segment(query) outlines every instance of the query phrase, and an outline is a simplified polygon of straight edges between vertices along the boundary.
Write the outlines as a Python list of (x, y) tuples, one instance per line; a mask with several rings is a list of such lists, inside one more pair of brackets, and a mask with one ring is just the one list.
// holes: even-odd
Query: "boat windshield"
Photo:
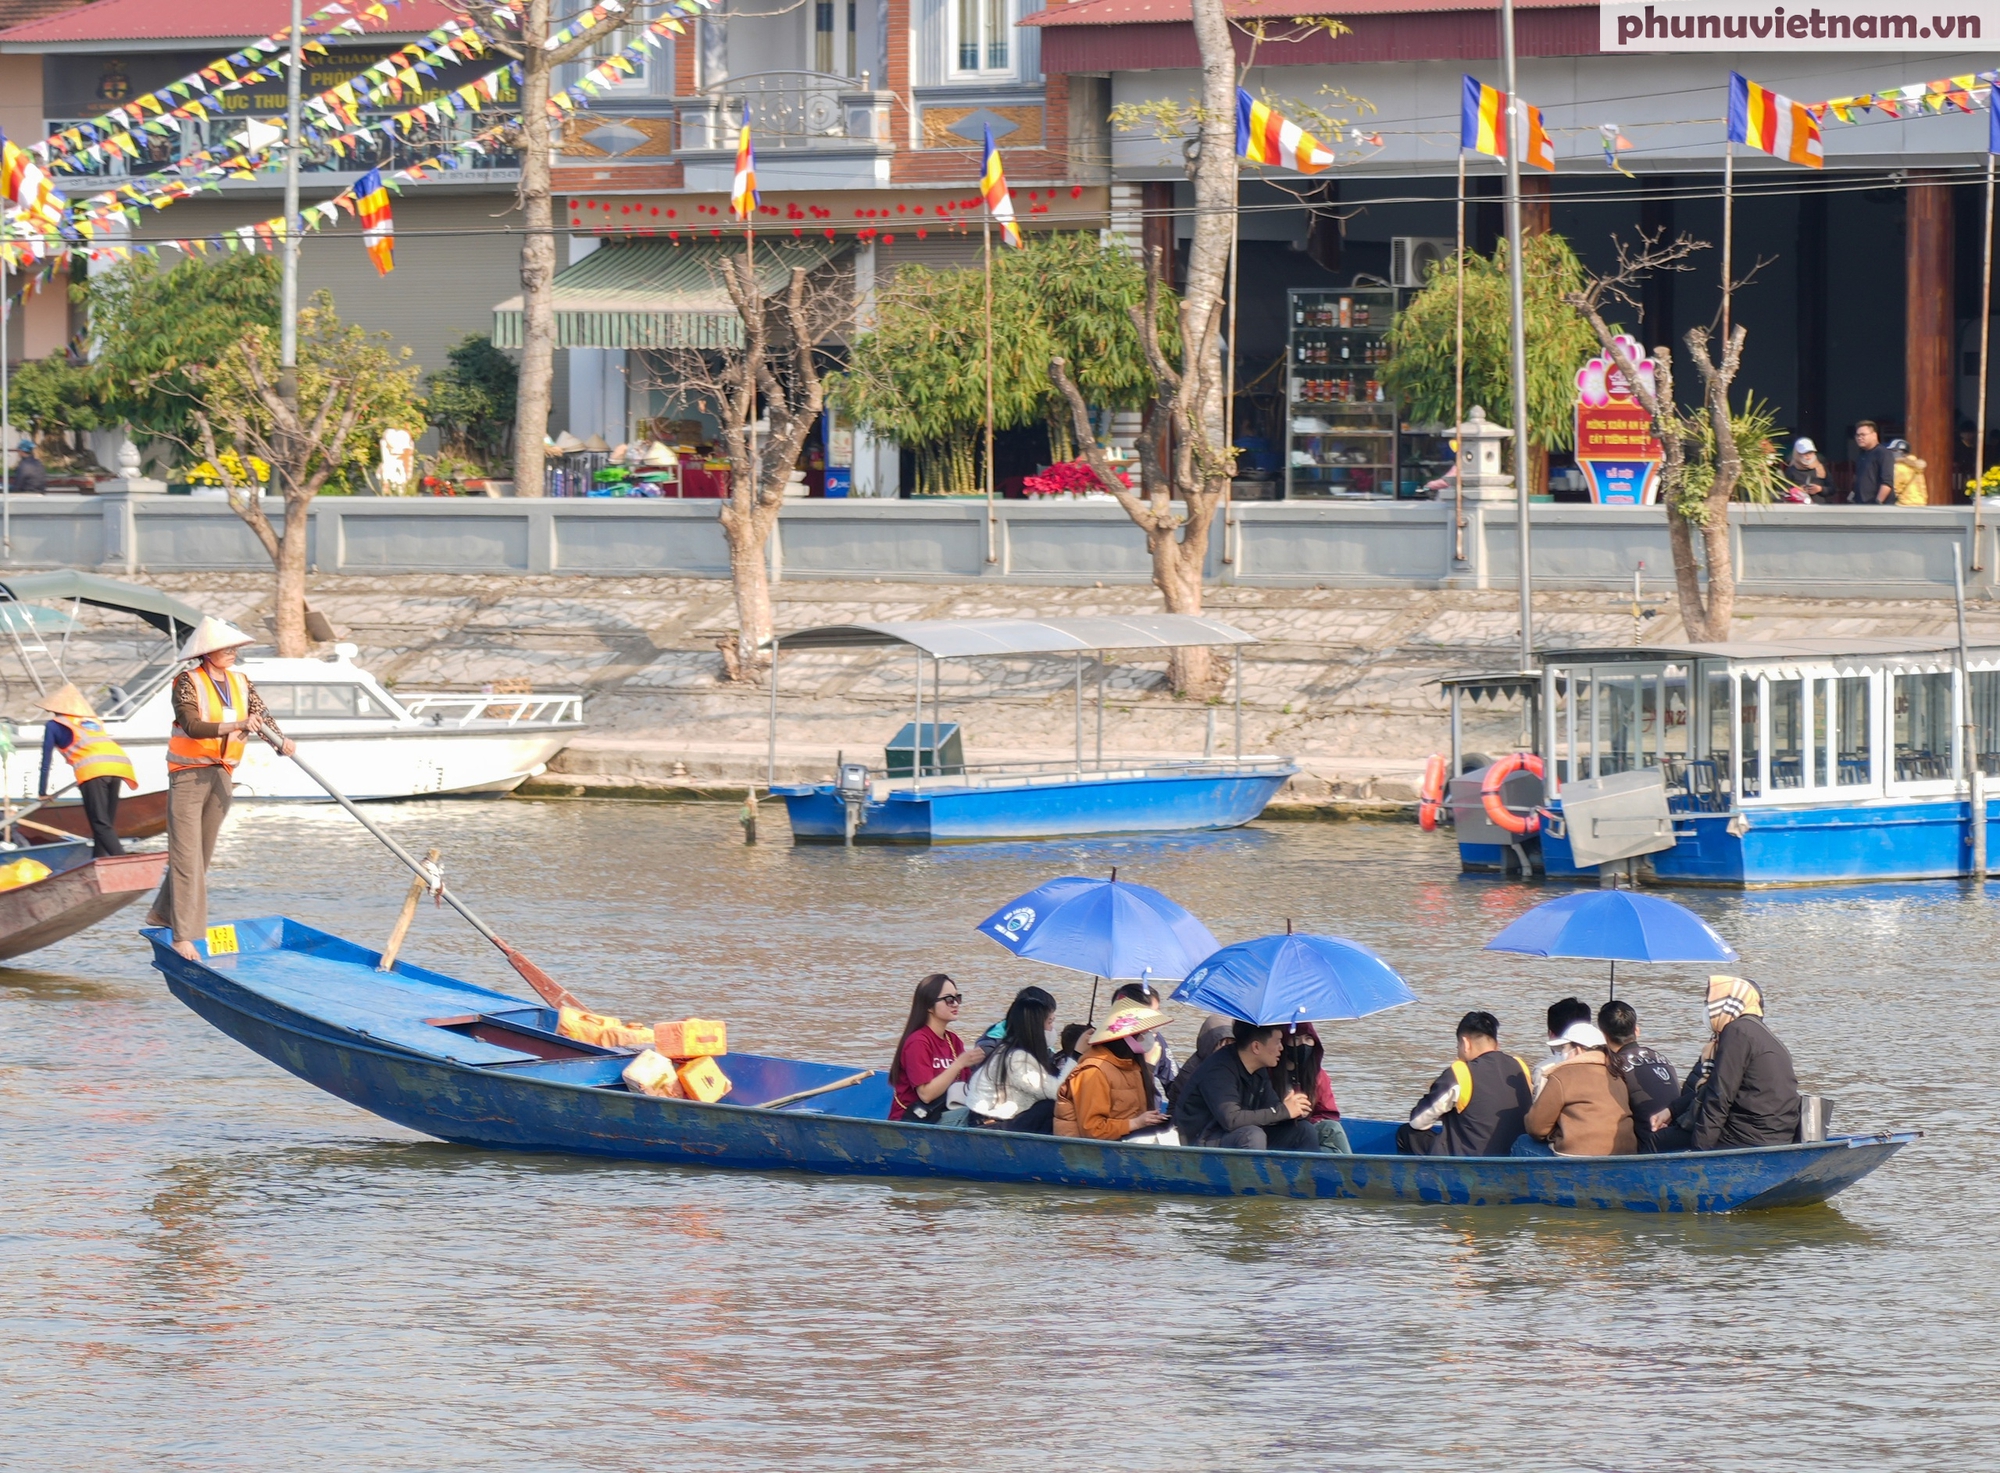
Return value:
[(385, 705), (364, 687), (354, 682), (327, 683), (259, 681), (255, 687), (273, 718), (330, 719), (382, 719), (392, 715)]

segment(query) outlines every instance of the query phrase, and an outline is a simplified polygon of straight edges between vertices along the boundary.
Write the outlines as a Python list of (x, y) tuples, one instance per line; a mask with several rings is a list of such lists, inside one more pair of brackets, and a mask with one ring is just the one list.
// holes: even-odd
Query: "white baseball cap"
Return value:
[(1552, 1040), (1552, 1044), (1566, 1044), (1587, 1048), (1601, 1048), (1606, 1046), (1607, 1041), (1603, 1033), (1590, 1022), (1578, 1021), (1572, 1023), (1562, 1033)]
[(1792, 451), (1794, 455), (1809, 453), (1816, 453), (1816, 446), (1810, 438), (1800, 437), (1793, 444)]

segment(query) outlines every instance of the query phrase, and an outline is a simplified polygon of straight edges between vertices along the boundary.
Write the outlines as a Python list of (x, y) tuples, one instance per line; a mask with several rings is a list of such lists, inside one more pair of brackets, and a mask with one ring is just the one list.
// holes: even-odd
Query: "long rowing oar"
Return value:
[[(500, 937), (439, 881), (434, 892), (502, 953), (517, 973), (551, 1005), (583, 1008), (579, 999)], [(358, 807), (294, 750), (290, 759), (428, 886), (435, 879), (432, 871), (373, 823)], [(260, 725), (257, 733), (276, 751), (283, 755), (282, 744)]]
[(755, 1107), (774, 1110), (798, 1101), (849, 1087), (874, 1076), (879, 1071), (871, 1069), (859, 1072), (827, 1084), (781, 1096)]

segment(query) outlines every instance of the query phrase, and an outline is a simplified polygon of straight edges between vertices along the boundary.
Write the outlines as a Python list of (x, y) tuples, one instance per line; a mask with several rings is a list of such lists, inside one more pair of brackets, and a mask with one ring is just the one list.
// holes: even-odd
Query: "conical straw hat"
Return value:
[(79, 689), (72, 683), (67, 683), (60, 689), (36, 702), (37, 706), (53, 714), (95, 719), (97, 714)]
[(223, 620), (209, 616), (203, 618), (180, 651), (180, 658), (184, 660), (194, 659), (219, 650), (253, 644), (255, 639)]

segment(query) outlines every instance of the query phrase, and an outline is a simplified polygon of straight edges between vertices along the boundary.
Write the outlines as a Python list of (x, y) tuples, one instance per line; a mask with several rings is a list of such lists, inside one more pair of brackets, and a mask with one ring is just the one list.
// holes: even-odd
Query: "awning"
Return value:
[(203, 616), (199, 610), (158, 590), (72, 569), (10, 575), (0, 579), (0, 601), (61, 603), (79, 599), (85, 604), (130, 613), (178, 641), (198, 624)]
[[(676, 243), (658, 239), (607, 243), (554, 277), (557, 347), (623, 349), (730, 348), (742, 345), (742, 324), (728, 296), (720, 269), (722, 258), (740, 256), (744, 246), (740, 238)], [(753, 257), (760, 289), (767, 298), (783, 289), (794, 267), (817, 270), (851, 247), (852, 241), (757, 240)], [(523, 298), (516, 296), (495, 306), (493, 341), (498, 348), (523, 347)]]
[(1254, 636), (1214, 619), (1199, 616), (1163, 615), (1035, 620), (1015, 619), (910, 621), (826, 626), (780, 635), (773, 642), (787, 651), (913, 646), (936, 658), (994, 657), (1037, 654), (1246, 645), (1257, 641)]

